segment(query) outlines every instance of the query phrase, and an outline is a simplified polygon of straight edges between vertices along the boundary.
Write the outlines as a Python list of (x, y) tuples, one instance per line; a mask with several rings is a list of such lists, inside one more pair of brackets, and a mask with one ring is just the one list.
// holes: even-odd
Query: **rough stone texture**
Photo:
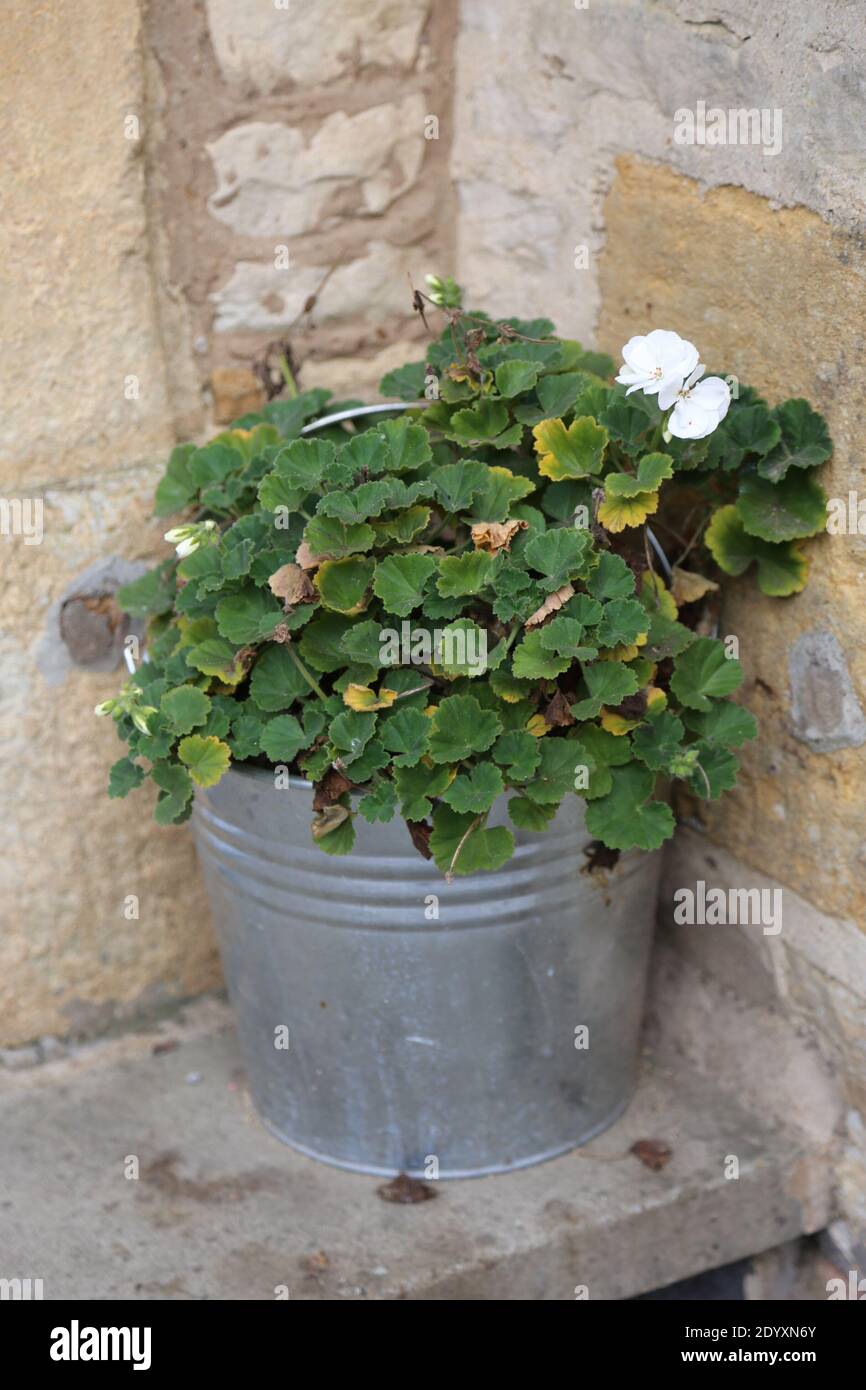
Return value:
[[(295, 1153), (267, 1134), (250, 1105), (231, 1030), (206, 1034), (163, 1026), (159, 1034), (130, 1039), (43, 1067), (0, 1075), (0, 1161), (5, 1177), (0, 1243), (8, 1277), (39, 1271), (46, 1299), (107, 1298), (353, 1300), (558, 1300), (622, 1298), (684, 1278), (823, 1227), (833, 1216), (830, 1168), (813, 1145), (732, 1099), (707, 1075), (647, 1061), (635, 1099), (623, 1119), (582, 1150), (514, 1174), (438, 1184), (436, 1200), (399, 1207), (376, 1196), (382, 1180), (343, 1172)], [(628, 1150), (649, 1135), (666, 1139), (673, 1154), (663, 1171), (650, 1171)], [(180, 1031), (181, 1046), (153, 1056), (155, 1039), (169, 1043)], [(741, 1160), (737, 1181), (724, 1177), (727, 1155)], [(130, 1156), (138, 1160), (138, 1178), (125, 1177)]]
[[(721, 0), (696, 6), (693, 0), (593, 0), (583, 9), (568, 3), (530, 6), (519, 0), (463, 0), (458, 44), (454, 168), (459, 200), (458, 271), (478, 302), (491, 311), (537, 313), (540, 304), (554, 307), (559, 326), (587, 339), (593, 336), (600, 300), (595, 267), (605, 240), (604, 194), (613, 177), (615, 157), (626, 152), (661, 161), (712, 186), (739, 185), (785, 206), (804, 204), (858, 236), (866, 202), (862, 172), (866, 159), (866, 95), (862, 79), (866, 42), (860, 9), (844, 0), (827, 0), (805, 7), (780, 0)], [(674, 143), (674, 116), (679, 108), (693, 108), (700, 98), (708, 108), (783, 109), (782, 149), (767, 155), (756, 145), (682, 145)], [(685, 259), (672, 252), (666, 268), (671, 287), (703, 285), (707, 259), (696, 240)], [(575, 248), (586, 248), (587, 267), (575, 269)], [(503, 80), (503, 75), (520, 72), (520, 81)]]
[[(141, 140), (126, 139), (127, 118), (138, 118), (142, 139), (147, 129), (138, 6), (129, 1), (84, 10), (67, 1), (38, 11), (14, 4), (4, 13), (2, 141), (12, 176), (7, 180), (0, 261), (4, 278), (2, 491), (44, 499), (44, 539), (32, 547), (15, 535), (0, 540), (3, 613), (0, 631), (0, 737), (4, 750), (0, 971), (0, 1043), (102, 1028), (116, 1012), (209, 988), (218, 977), (188, 836), (163, 834), (149, 822), (146, 805), (111, 802), (105, 796), (107, 769), (120, 749), (112, 728), (93, 717), (93, 706), (114, 690), (118, 675), (74, 672), (58, 628), (59, 604), (114, 556), (131, 563), (163, 549), (159, 529), (148, 521), (156, 458), (175, 440), (149, 258)], [(123, 918), (125, 895), (140, 896), (140, 920)]]
[(423, 161), (425, 104), (420, 94), (409, 95), (404, 101), (372, 107), (351, 116), (340, 110), (327, 117), (306, 143), (302, 130), (277, 123), (253, 122), (235, 127), (207, 146), (219, 184), (207, 203), (213, 216), (237, 232), (258, 238), (291, 237), (332, 226), (343, 217), (380, 214), (414, 183)]
[[(214, 370), (248, 366), (272, 333), (289, 334), (301, 385), (307, 384), (306, 370), (336, 359), (358, 362), (358, 375), (369, 380), (367, 363), (395, 343), (423, 337), (423, 327), (412, 314), (409, 280), (453, 263), (454, 205), (448, 171), (451, 130), (451, 59), (457, 0), (437, 4), (347, 0), (277, 9), (263, 0), (180, 8), (168, 0), (154, 0), (148, 7), (147, 52), (153, 138), (148, 150), (150, 211), (160, 278), (168, 288), (158, 301), (168, 360), (189, 372), (189, 340), (171, 325), (181, 303), (194, 346), (194, 375), (205, 384)], [(176, 419), (192, 422), (194, 400), (188, 384), (175, 403)]]
[[(613, 352), (646, 322), (673, 326), (700, 346), (703, 359), (754, 385), (772, 402), (801, 394), (826, 414), (836, 453), (821, 475), (829, 496), (846, 496), (862, 476), (862, 440), (866, 434), (866, 407), (857, 367), (863, 348), (863, 312), (866, 305), (866, 253), (857, 241), (804, 209), (774, 209), (764, 200), (734, 187), (703, 192), (697, 183), (657, 166), (623, 159), (606, 205), (608, 242), (600, 277), (604, 301), (599, 340)], [(822, 651), (838, 650), (834, 672), (824, 664), (824, 680), (831, 681), (822, 718), (842, 718), (846, 744), (856, 743), (856, 702), (866, 688), (866, 647), (861, 597), (866, 561), (866, 537), (842, 534), (820, 537), (809, 545), (813, 566), (805, 592), (788, 600), (763, 598), (750, 574), (726, 584), (720, 631), (737, 635), (746, 678), (741, 697), (759, 718), (759, 740), (745, 749), (739, 789), (715, 804), (705, 817), (710, 834), (746, 862), (795, 889), (827, 913), (866, 921), (866, 891), (862, 874), (850, 871), (862, 853), (866, 749), (847, 745), (832, 753), (810, 751), (798, 735), (803, 704), (794, 709), (787, 679), (792, 650), (806, 632), (826, 632)], [(670, 266), (690, 262), (698, 246), (700, 273), (672, 278)]]
[(791, 695), (791, 713), (793, 733), (815, 752), (826, 753), (846, 747), (856, 747), (866, 741), (866, 719), (853, 689), (842, 649), (832, 632), (820, 630), (805, 633), (793, 643), (789, 660)]
[(360, 73), (372, 66), (389, 71), (410, 69), (417, 56), (422, 31), (429, 9), (429, 0), (338, 0), (304, 0), (303, 6), (289, 0), (206, 0), (207, 19), (213, 44), (223, 77), (260, 93), (269, 93), (293, 84), (315, 86)]

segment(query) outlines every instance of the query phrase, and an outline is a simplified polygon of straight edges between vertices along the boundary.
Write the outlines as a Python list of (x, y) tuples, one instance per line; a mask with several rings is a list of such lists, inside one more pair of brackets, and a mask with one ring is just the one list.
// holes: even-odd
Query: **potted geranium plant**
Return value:
[(660, 847), (675, 829), (672, 787), (700, 802), (735, 785), (738, 748), (757, 733), (753, 716), (732, 698), (743, 678), (732, 644), (715, 636), (720, 582), (753, 566), (762, 591), (785, 598), (803, 589), (808, 565), (802, 543), (824, 527), (826, 499), (813, 471), (832, 451), (824, 421), (801, 399), (770, 407), (751, 388), (705, 372), (696, 348), (673, 332), (654, 330), (625, 344), (622, 366), (555, 335), (552, 323), (463, 313), (455, 284), (435, 280), (415, 304), (446, 317), (424, 358), (386, 376), (381, 392), (401, 404), (369, 419), (317, 390), (280, 398), (204, 445), (175, 448), (156, 494), (157, 514), (182, 516), (167, 534), (177, 552), (118, 595), (127, 612), (147, 620), (147, 659), (100, 713), (112, 715), (129, 751), (111, 769), (112, 797), (153, 780), (160, 825), (194, 819), (254, 1096), (267, 1124), (301, 1149), (356, 1168), (450, 1175), (505, 1169), (562, 1151), (607, 1124), (627, 1101), (633, 1069)]

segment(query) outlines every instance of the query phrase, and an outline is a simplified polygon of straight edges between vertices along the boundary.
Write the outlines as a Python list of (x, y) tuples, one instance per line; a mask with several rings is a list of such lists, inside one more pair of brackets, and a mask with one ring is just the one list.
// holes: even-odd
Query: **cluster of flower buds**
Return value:
[(117, 697), (105, 701), (97, 705), (94, 711), (97, 716), (102, 717), (110, 715), (117, 721), (125, 715), (131, 719), (136, 729), (147, 736), (150, 732), (148, 721), (149, 717), (157, 713), (156, 707), (141, 704), (143, 692), (134, 682), (127, 682)]
[(210, 519), (205, 521), (189, 523), (175, 527), (165, 533), (164, 539), (168, 542), (175, 545), (177, 554), (181, 559), (191, 554), (205, 544), (210, 544), (218, 540), (218, 530), (216, 521)]

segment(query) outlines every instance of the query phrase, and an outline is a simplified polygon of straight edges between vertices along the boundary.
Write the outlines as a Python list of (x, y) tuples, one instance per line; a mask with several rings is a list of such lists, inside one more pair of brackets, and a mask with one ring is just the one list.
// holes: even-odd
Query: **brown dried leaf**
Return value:
[(281, 567), (269, 577), (268, 584), (273, 594), (283, 601), (284, 606), (287, 610), (296, 604), (314, 602), (317, 596), (310, 578), (298, 564), (288, 563)]
[(418, 1179), (412, 1178), (402, 1172), (390, 1182), (377, 1187), (376, 1193), (382, 1200), (394, 1203), (405, 1204), (413, 1204), (436, 1198), (439, 1194), (438, 1189)]
[(567, 583), (558, 590), (549, 595), (542, 605), (526, 620), (524, 626), (527, 630), (540, 625), (549, 616), (560, 609), (575, 593), (572, 583)]
[(311, 829), (314, 840), (319, 840), (334, 830), (347, 819), (350, 813), (347, 807), (337, 804), (328, 806), (313, 818)]
[(432, 854), (429, 848), (429, 840), (433, 828), (426, 821), (412, 822), (406, 822), (414, 846), (425, 859), (432, 860)]
[(528, 528), (528, 522), (521, 520), (511, 520), (501, 523), (484, 521), (473, 524), (471, 528), (471, 535), (475, 549), (484, 551), (493, 554), (509, 549), (512, 540), (519, 531)]
[(320, 812), (325, 810), (335, 802), (351, 788), (352, 784), (338, 769), (330, 768), (316, 785), (313, 802), (313, 811)]
[(642, 1163), (653, 1171), (661, 1171), (668, 1163), (672, 1154), (672, 1148), (664, 1141), (653, 1139), (642, 1139), (634, 1143), (629, 1151), (635, 1155)]
[(617, 849), (609, 849), (602, 841), (594, 840), (584, 847), (583, 853), (587, 861), (580, 872), (591, 874), (595, 872), (604, 872), (615, 867), (620, 857), (621, 852)]
[(719, 587), (718, 583), (707, 578), (700, 574), (683, 569), (675, 565), (672, 570), (671, 589), (674, 601), (679, 605), (697, 601), (710, 592), (718, 591)]
[(543, 712), (544, 718), (548, 725), (566, 727), (575, 723), (575, 719), (569, 708), (569, 700), (561, 690), (557, 690)]
[(296, 552), (295, 563), (305, 570), (313, 569), (322, 564), (325, 559), (330, 558), (326, 555), (314, 555), (307, 542), (302, 540)]

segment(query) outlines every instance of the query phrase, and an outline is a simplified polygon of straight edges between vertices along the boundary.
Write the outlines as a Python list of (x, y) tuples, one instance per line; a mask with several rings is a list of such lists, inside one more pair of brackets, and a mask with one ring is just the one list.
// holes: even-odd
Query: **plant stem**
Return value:
[(319, 699), (325, 702), (328, 698), (319, 685), (310, 673), (295, 650), (292, 642), (289, 642), (286, 647), (290, 657), (300, 673), (308, 683)]
[(464, 846), (469, 837), (486, 817), (486, 814), (482, 813), (475, 817), (460, 840), (453, 855), (445, 876), (447, 883), (451, 884), (453, 881), (455, 865)]
[(288, 363), (287, 357), (283, 354), (279, 359), (279, 366), (285, 382), (287, 393), (291, 399), (297, 398), (298, 394), (298, 388)]

